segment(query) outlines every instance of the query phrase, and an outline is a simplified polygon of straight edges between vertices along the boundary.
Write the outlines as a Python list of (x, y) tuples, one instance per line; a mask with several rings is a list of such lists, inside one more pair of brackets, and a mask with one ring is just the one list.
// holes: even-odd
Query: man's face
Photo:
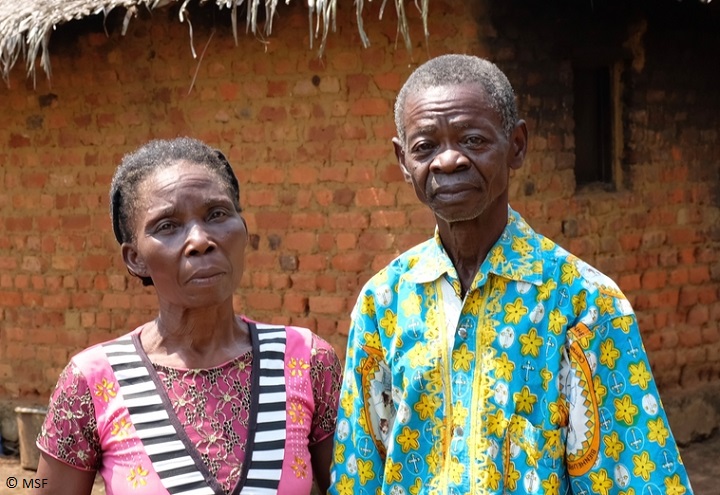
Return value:
[(404, 106), (405, 142), (394, 139), (395, 150), (406, 180), (412, 184), (420, 201), (429, 206), (436, 216), (450, 223), (471, 220), (506, 208), (509, 170), (521, 166), (526, 146), (526, 131), (524, 123), (520, 123), (509, 139), (505, 134), (499, 112), (492, 108), (490, 100), (480, 85), (464, 84), (429, 88), (408, 96)]

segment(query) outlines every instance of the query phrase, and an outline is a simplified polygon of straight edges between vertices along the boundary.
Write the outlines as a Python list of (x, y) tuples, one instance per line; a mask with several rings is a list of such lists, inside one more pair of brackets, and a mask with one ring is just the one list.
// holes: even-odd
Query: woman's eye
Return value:
[(173, 229), (175, 225), (170, 222), (163, 222), (159, 224), (158, 224), (156, 228), (156, 232), (167, 232)]
[(219, 209), (211, 212), (209, 216), (210, 219), (216, 219), (221, 218), (227, 216), (227, 213), (223, 210)]

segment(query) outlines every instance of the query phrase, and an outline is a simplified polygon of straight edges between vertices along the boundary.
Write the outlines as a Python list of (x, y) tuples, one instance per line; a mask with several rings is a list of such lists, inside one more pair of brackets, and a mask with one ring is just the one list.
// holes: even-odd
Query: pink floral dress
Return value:
[(152, 364), (140, 345), (138, 329), (121, 338), (91, 347), (75, 356), (62, 373), (50, 402), (49, 410), (37, 443), (41, 451), (77, 469), (100, 472), (105, 482), (107, 495), (144, 494), (158, 495), (163, 493), (197, 495), (288, 493), (301, 495), (310, 493), (313, 478), (309, 448), (332, 435), (335, 429), (340, 381), (340, 364), (331, 345), (306, 329), (258, 324), (244, 318), (251, 328), (253, 350), (217, 367), (206, 369), (178, 369)]

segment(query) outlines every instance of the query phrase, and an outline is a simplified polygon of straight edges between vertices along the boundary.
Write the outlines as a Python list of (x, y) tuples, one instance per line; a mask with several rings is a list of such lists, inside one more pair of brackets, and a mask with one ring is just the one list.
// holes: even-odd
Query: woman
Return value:
[(124, 157), (113, 179), (110, 194), (113, 226), (128, 271), (145, 285), (153, 285), (158, 298), (159, 315), (123, 337), (88, 348), (74, 357), (59, 378), (38, 443), (41, 455), (37, 477), (48, 479), (42, 494), (90, 494), (96, 470), (103, 476), (108, 494), (233, 494), (310, 493), (313, 474), (323, 494), (327, 488), (340, 378), (339, 362), (331, 346), (306, 329), (261, 324), (234, 313), (232, 300), (243, 274), (247, 227), (240, 213), (238, 181), (224, 155), (193, 139), (181, 138), (170, 141), (153, 141)]

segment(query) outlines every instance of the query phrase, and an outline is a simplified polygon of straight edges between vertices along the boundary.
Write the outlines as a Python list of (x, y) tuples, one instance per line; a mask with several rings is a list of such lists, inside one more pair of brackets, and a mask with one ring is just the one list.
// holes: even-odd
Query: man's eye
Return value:
[(483, 137), (475, 135), (471, 135), (473, 136), (468, 136), (464, 138), (464, 143), (471, 146), (478, 146), (484, 143)]
[(417, 144), (413, 147), (413, 152), (420, 152), (420, 153), (429, 151), (433, 149), (434, 147), (433, 143), (425, 141), (426, 142), (421, 142)]

